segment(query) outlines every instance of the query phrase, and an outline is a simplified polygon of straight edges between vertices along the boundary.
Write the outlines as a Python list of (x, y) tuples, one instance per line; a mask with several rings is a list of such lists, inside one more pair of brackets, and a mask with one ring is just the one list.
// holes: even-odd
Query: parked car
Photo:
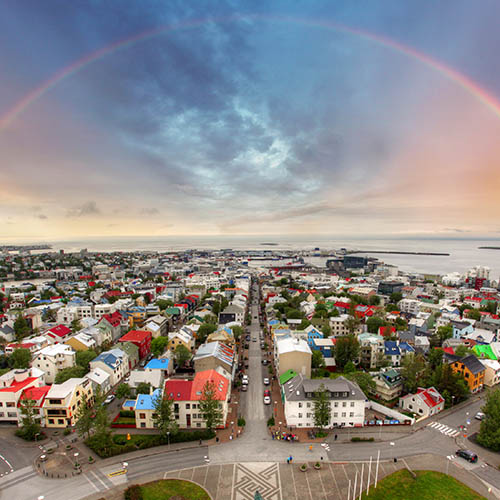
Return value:
[(269, 361), (267, 359), (263, 359), (262, 362), (263, 365), (265, 366), (269, 364)]
[(271, 404), (271, 398), (268, 396), (264, 396), (264, 404), (268, 405)]
[(112, 395), (108, 395), (104, 401), (104, 404), (109, 404), (115, 399), (115, 395), (111, 394)]
[(472, 463), (476, 463), (478, 461), (478, 457), (477, 454), (473, 453), (472, 451), (460, 449), (456, 451), (456, 455), (463, 458)]
[(269, 377), (268, 379), (267, 377), (263, 379), (264, 386), (265, 384), (266, 386), (270, 384)]
[(246, 392), (248, 388), (248, 385), (245, 384), (241, 386), (241, 391)]
[(249, 379), (248, 375), (243, 375), (242, 380), (242, 384), (244, 385), (248, 385), (249, 381)]
[(482, 412), (478, 412), (477, 414), (476, 412), (475, 419), (479, 420), (483, 420), (485, 418), (485, 414)]
[(270, 397), (271, 395), (271, 394), (270, 390), (265, 390), (264, 393), (264, 397), (267, 397), (265, 396)]
[(258, 339), (254, 337), (253, 339), (252, 337), (252, 342), (256, 342), (257, 340)]

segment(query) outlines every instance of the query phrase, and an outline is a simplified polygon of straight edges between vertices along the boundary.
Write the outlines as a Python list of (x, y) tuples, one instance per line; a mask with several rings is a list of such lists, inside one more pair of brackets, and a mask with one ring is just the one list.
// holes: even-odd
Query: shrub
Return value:
[(267, 426), (270, 427), (275, 425), (275, 421), (274, 417), (270, 417), (272, 418), (269, 418), (267, 422)]
[(124, 499), (127, 500), (143, 500), (143, 496), (142, 491), (140, 485), (132, 485), (125, 490)]
[(301, 465), (300, 468), (301, 471), (306, 471), (307, 469), (307, 463), (306, 465), (305, 463)]
[(121, 417), (128, 418), (133, 418), (135, 421), (135, 412), (130, 410), (122, 410), (119, 412), (119, 416)]
[(244, 418), (243, 417), (239, 417), (237, 423), (238, 426), (243, 427), (246, 425), (246, 422)]
[(351, 440), (353, 442), (373, 442), (374, 440), (374, 438), (372, 437), (367, 438), (361, 437), (352, 437)]
[(71, 430), (68, 428), (66, 428), (63, 432), (63, 433), (66, 437), (67, 435), (71, 434)]

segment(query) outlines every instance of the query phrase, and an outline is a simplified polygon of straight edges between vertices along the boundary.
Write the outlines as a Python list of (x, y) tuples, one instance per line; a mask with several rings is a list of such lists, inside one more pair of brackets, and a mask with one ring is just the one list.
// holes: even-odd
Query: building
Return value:
[(403, 388), (403, 383), (402, 378), (399, 372), (391, 368), (380, 372), (373, 377), (376, 385), (375, 392), (377, 397), (385, 401), (391, 401), (397, 398), (401, 395)]
[(485, 367), (484, 381), (484, 385), (491, 387), (498, 384), (500, 381), (500, 364), (498, 361), (489, 359), (481, 359), (481, 364)]
[(70, 337), (72, 333), (71, 329), (63, 325), (59, 325), (52, 328), (45, 332), (45, 334), (49, 340), (53, 343), (57, 343), (66, 341)]
[(120, 338), (122, 329), (122, 323), (124, 319), (121, 314), (117, 311), (116, 311), (111, 314), (106, 314), (101, 317), (98, 324), (100, 328), (104, 329), (109, 331), (111, 335), (112, 341), (116, 341)]
[(93, 396), (92, 384), (90, 380), (86, 378), (71, 378), (61, 384), (54, 384), (47, 393), (43, 405), (44, 418), (46, 427), (53, 428), (62, 428), (75, 425), (77, 420), (76, 415), (78, 409), (84, 396), (88, 400), (92, 400)]
[(421, 302), (419, 300), (407, 298), (403, 298), (398, 304), (399, 310), (404, 313), (410, 314), (415, 316), (419, 313), (420, 309)]
[(138, 394), (136, 400), (134, 408), (136, 420), (136, 428), (147, 428), (151, 429), (158, 426), (153, 417), (155, 414), (155, 406), (158, 398), (162, 399), (162, 389), (160, 388), (154, 390), (152, 394)]
[(383, 336), (365, 333), (358, 336), (358, 340), (360, 345), (360, 362), (362, 366), (368, 369), (375, 369), (380, 365), (384, 358), (385, 347), (384, 342), (385, 340)]
[(45, 381), (48, 385), (54, 383), (57, 375), (62, 369), (74, 367), (76, 363), (76, 353), (71, 346), (64, 344), (53, 344), (42, 349), (32, 363), (32, 366), (36, 367), (45, 372)]
[(398, 342), (394, 341), (386, 340), (384, 343), (384, 355), (386, 360), (394, 367), (399, 367), (401, 364), (401, 353)]
[(404, 285), (404, 283), (397, 281), (380, 281), (378, 287), (378, 293), (382, 295), (390, 295), (393, 293), (401, 293), (403, 289)]
[(306, 341), (296, 338), (285, 337), (280, 339), (276, 339), (274, 345), (274, 358), (276, 370), (279, 377), (287, 371), (291, 369), (307, 378), (309, 378), (311, 374), (311, 368), (312, 352)]
[(232, 322), (237, 322), (241, 325), (244, 321), (245, 308), (241, 306), (234, 304), (229, 304), (223, 311), (219, 313), (219, 318), (218, 320), (219, 324), (224, 324)]
[(136, 345), (139, 349), (139, 358), (142, 359), (148, 356), (151, 350), (152, 335), (150, 331), (140, 330), (131, 330), (119, 339), (119, 343), (126, 342), (130, 342)]
[(84, 376), (91, 381), (93, 388), (94, 395), (99, 388), (102, 394), (106, 394), (112, 389), (111, 384), (111, 375), (107, 372), (100, 368), (96, 367)]
[(193, 335), (187, 332), (185, 328), (175, 332), (171, 332), (169, 335), (169, 341), (167, 345), (167, 349), (174, 352), (178, 345), (182, 345), (190, 351), (192, 351), (194, 344), (194, 339)]
[(215, 385), (220, 403), (220, 409), (222, 413), (222, 421), (220, 427), (226, 427), (230, 393), (230, 381), (215, 370), (209, 370), (196, 373), (194, 380), (186, 380), (170, 379), (165, 382), (164, 397), (174, 400), (174, 413), (178, 424), (180, 428), (202, 428), (206, 427), (205, 422), (199, 408), (199, 403), (203, 393), (203, 388), (207, 382), (212, 383)]
[(128, 359), (128, 364), (129, 370), (132, 370), (138, 366), (140, 361), (139, 356), (139, 348), (134, 344), (130, 342), (123, 342), (119, 344), (119, 350), (124, 352)]
[(474, 331), (474, 327), (473, 326), (470, 322), (464, 321), (451, 321), (450, 323), (452, 326), (453, 334), (453, 338), (458, 339), (459, 339)]
[(217, 369), (217, 367), (221, 367), (233, 376), (237, 365), (235, 362), (235, 354), (233, 349), (226, 345), (220, 342), (210, 342), (212, 343), (203, 344), (199, 347), (192, 360), (194, 365), (195, 372), (198, 372)]
[(114, 349), (107, 351), (100, 354), (90, 362), (90, 369), (100, 368), (111, 376), (110, 381), (111, 386), (114, 386), (120, 382), (126, 375), (129, 371), (128, 360), (128, 356), (120, 349)]
[(401, 398), (399, 404), (402, 409), (412, 412), (420, 417), (428, 417), (438, 413), (444, 409), (445, 401), (438, 391), (433, 387), (425, 389), (423, 388), (418, 388), (416, 394), (409, 394)]
[(471, 393), (474, 393), (482, 390), (484, 384), (485, 368), (481, 362), (472, 354), (463, 358), (455, 360), (451, 364), (453, 371), (462, 375), (466, 381)]
[(347, 322), (350, 317), (348, 314), (341, 314), (341, 315), (334, 317), (329, 318), (329, 320), (331, 331), (331, 336), (336, 337), (344, 336), (350, 334), (350, 332), (346, 325), (348, 324)]
[(287, 426), (300, 427), (314, 427), (314, 396), (324, 385), (330, 402), (330, 419), (327, 427), (362, 427), (365, 419), (365, 405), (366, 397), (358, 385), (342, 377), (334, 379), (317, 379), (311, 380), (299, 374), (281, 386), (282, 398), (284, 402), (285, 417)]

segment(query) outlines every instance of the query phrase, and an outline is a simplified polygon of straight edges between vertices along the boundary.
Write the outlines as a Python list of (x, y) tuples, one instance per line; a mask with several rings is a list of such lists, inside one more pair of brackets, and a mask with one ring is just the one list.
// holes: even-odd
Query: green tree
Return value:
[(380, 305), (381, 300), (380, 296), (376, 295), (373, 295), (369, 297), (369, 305), (373, 305), (376, 306)]
[(481, 423), (480, 431), (477, 437), (478, 443), (496, 452), (500, 452), (500, 389), (491, 390), (487, 395), (485, 405), (481, 408), (485, 416)]
[(360, 350), (359, 343), (357, 339), (354, 335), (350, 335), (346, 336), (337, 338), (334, 351), (336, 364), (342, 371), (346, 365), (349, 361), (354, 362), (358, 359)]
[(352, 315), (345, 321), (345, 326), (349, 332), (350, 335), (353, 335), (360, 324), (360, 321), (356, 316)]
[(453, 328), (451, 324), (441, 326), (437, 328), (436, 334), (439, 340), (441, 345), (447, 339), (452, 337), (453, 335)]
[(356, 371), (354, 372), (345, 374), (346, 378), (357, 384), (365, 395), (375, 392), (376, 384), (374, 380), (370, 375), (371, 374), (361, 371)]
[(337, 308), (333, 308), (329, 313), (328, 317), (338, 317), (340, 314)]
[(304, 318), (301, 322), (299, 326), (299, 330), (305, 330), (309, 325), (310, 327), (311, 323), (308, 319)]
[(163, 337), (161, 336), (152, 340), (151, 345), (151, 352), (157, 357), (161, 356), (165, 350), (166, 346), (167, 346), (169, 341), (167, 337)]
[(149, 383), (141, 382), (137, 385), (136, 390), (136, 394), (150, 394), (151, 384)]
[(379, 328), (387, 325), (387, 322), (385, 321), (381, 318), (374, 316), (369, 318), (366, 321), (368, 332), (376, 334), (377, 333), (378, 333)]
[(81, 436), (89, 437), (92, 429), (94, 428), (95, 422), (95, 414), (93, 402), (92, 398), (88, 398), (85, 392), (80, 399), (80, 404), (75, 412), (76, 425), (75, 425), (77, 433)]
[(304, 314), (304, 313), (297, 309), (295, 309), (291, 308), (286, 311), (286, 315), (287, 319), (299, 319), (303, 318)]
[(403, 297), (402, 293), (400, 292), (392, 292), (390, 296), (390, 302), (393, 303), (397, 303), (401, 301)]
[(83, 377), (86, 373), (85, 369), (80, 366), (75, 366), (60, 370), (57, 374), (55, 378), (55, 384), (61, 384), (68, 380), (72, 378), (79, 378)]
[(175, 349), (175, 354), (174, 352), (175, 359), (177, 363), (177, 366), (182, 367), (184, 366), (186, 362), (190, 360), (192, 356), (191, 351), (183, 345), (179, 344)]
[(328, 392), (323, 384), (321, 384), (318, 391), (315, 392), (313, 401), (314, 407), (314, 425), (322, 429), (328, 426), (330, 419), (330, 403), (328, 395)]
[(403, 386), (406, 392), (410, 393), (414, 393), (417, 389), (419, 385), (419, 382), (423, 377), (426, 366), (424, 358), (420, 355), (411, 354), (406, 355), (402, 362), (401, 374), (403, 381)]
[(83, 328), (79, 319), (74, 319), (71, 323), (70, 327), (73, 333), (75, 333), (81, 330)]
[(470, 319), (473, 319), (478, 321), (481, 319), (481, 315), (479, 310), (475, 309), (471, 309), (466, 313), (466, 317)]
[(208, 314), (203, 318), (203, 322), (207, 324), (216, 325), (217, 325), (218, 321), (217, 316), (213, 314)]
[(97, 357), (97, 353), (95, 351), (91, 350), (86, 350), (88, 351), (77, 351), (75, 357), (76, 364), (81, 367), (85, 369), (87, 373), (90, 369), (90, 363), (93, 359)]
[(231, 327), (235, 341), (238, 341), (244, 333), (244, 331), (243, 327), (239, 326), (235, 326)]
[(31, 330), (26, 319), (20, 314), (19, 314), (16, 319), (14, 323), (13, 328), (15, 332), (16, 339), (19, 341), (30, 334)]
[(9, 358), (9, 364), (11, 368), (18, 369), (22, 369), (29, 368), (31, 360), (31, 353), (29, 349), (22, 348), (18, 348), (13, 351)]
[(437, 368), (437, 366), (441, 365), (443, 361), (443, 356), (444, 352), (441, 348), (437, 348), (435, 349), (431, 349), (428, 354), (427, 357), (428, 362), (430, 366), (433, 370)]
[(197, 339), (200, 344), (204, 343), (207, 337), (217, 329), (217, 325), (208, 323), (203, 323), (199, 328), (197, 332)]
[(164, 437), (169, 433), (173, 435), (177, 433), (178, 429), (178, 425), (176, 421), (173, 406), (173, 399), (172, 399), (159, 396), (155, 398), (153, 403), (155, 411), (153, 414), (153, 419), (155, 426), (159, 431), (161, 436)]
[(168, 308), (173, 306), (174, 304), (171, 300), (167, 300), (159, 299), (158, 301), (157, 299), (156, 305), (161, 309), (159, 310), (163, 311)]
[(312, 353), (312, 357), (311, 366), (313, 369), (325, 367), (325, 362), (324, 357), (321, 351), (319, 350), (314, 350)]
[(117, 398), (121, 398), (130, 397), (131, 395), (131, 387), (126, 383), (122, 383), (117, 387), (116, 392), (116, 396)]
[(455, 350), (455, 355), (460, 357), (464, 357), (471, 354), (475, 354), (473, 350), (469, 348), (465, 345), (459, 345)]
[(461, 374), (454, 372), (450, 364), (446, 363), (443, 363), (436, 368), (428, 381), (429, 384), (434, 386), (438, 390), (445, 400), (446, 407), (450, 407), (453, 403), (457, 403), (467, 398), (469, 391), (467, 383)]
[(31, 441), (35, 440), (37, 435), (41, 433), (41, 427), (39, 419), (39, 414), (36, 408), (36, 401), (32, 399), (21, 399), (20, 402), (21, 424), (21, 428), (18, 435), (24, 439)]
[(203, 387), (202, 393), (199, 404), (199, 408), (208, 429), (212, 431), (222, 422), (222, 416), (221, 403), (218, 398), (217, 387), (213, 381), (208, 380)]
[(330, 337), (332, 332), (331, 331), (331, 327), (328, 325), (324, 325), (321, 330), (323, 334), (324, 338), (326, 338)]
[(352, 361), (348, 361), (344, 367), (344, 371), (343, 369), (344, 374), (352, 373), (356, 371), (356, 368), (353, 362)]

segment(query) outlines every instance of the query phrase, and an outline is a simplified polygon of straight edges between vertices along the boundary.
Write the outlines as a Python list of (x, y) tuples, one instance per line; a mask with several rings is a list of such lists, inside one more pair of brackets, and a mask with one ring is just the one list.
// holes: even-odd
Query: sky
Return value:
[(500, 237), (500, 61), (498, 57), (500, 5), (496, 0), (469, 1), (393, 0), (286, 0), (245, 2), (236, 0), (119, 0), (3, 0), (0, 7), (0, 241), (43, 240), (86, 237), (255, 234), (396, 235), (482, 236)]

